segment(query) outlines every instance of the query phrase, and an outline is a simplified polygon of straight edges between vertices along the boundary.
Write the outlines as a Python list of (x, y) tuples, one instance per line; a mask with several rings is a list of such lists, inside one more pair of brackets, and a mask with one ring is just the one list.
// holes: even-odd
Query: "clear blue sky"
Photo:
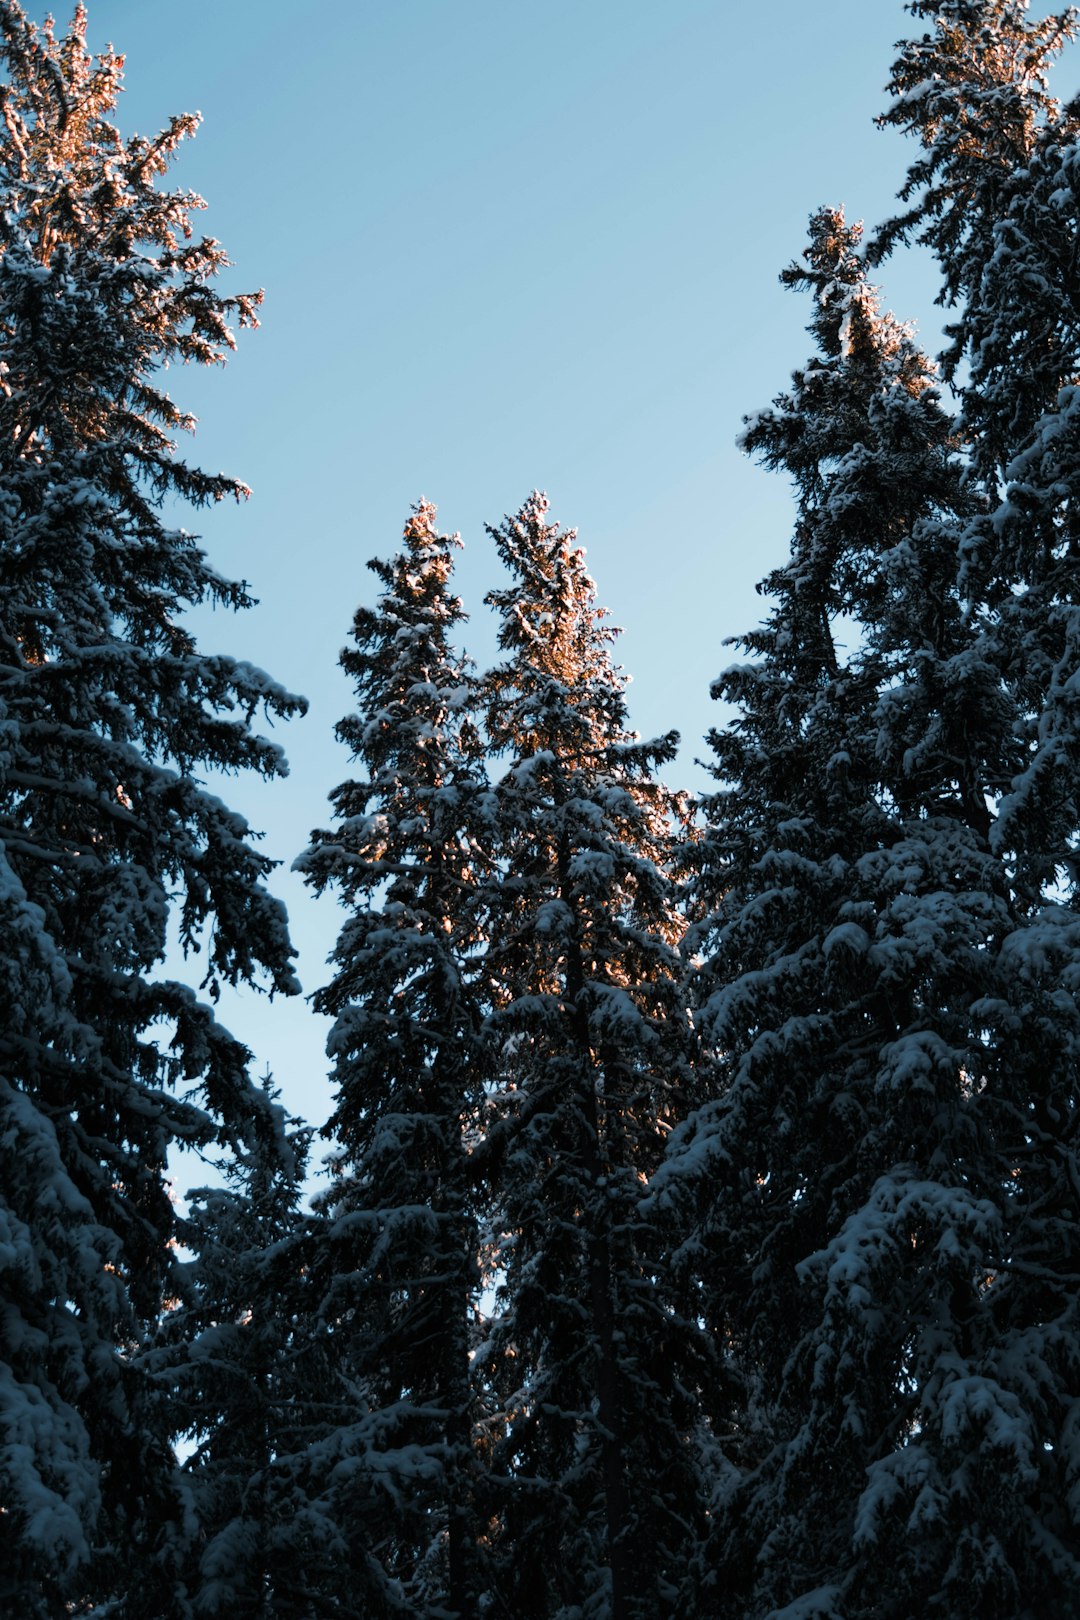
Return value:
[[(648, 734), (678, 726), (686, 747), (675, 785), (703, 785), (693, 761), (714, 713), (708, 683), (733, 656), (721, 643), (762, 616), (754, 583), (786, 554), (791, 511), (784, 483), (747, 463), (733, 447), (742, 414), (767, 402), (809, 352), (806, 301), (779, 288), (777, 272), (802, 250), (808, 213), (827, 203), (874, 224), (887, 214), (912, 149), (873, 128), (896, 41), (911, 25), (898, 0), (780, 0), (754, 7), (718, 0), (555, 0), (538, 7), (492, 0), (331, 0), (309, 7), (264, 0), (89, 0), (91, 47), (112, 43), (128, 57), (120, 127), (151, 134), (170, 113), (201, 109), (206, 123), (173, 175), (209, 200), (205, 227), (229, 249), (234, 287), (265, 286), (264, 321), (222, 373), (170, 377), (172, 394), (201, 417), (194, 458), (249, 482), (253, 500), (195, 521), (219, 570), (249, 580), (262, 605), (240, 619), (206, 618), (202, 644), (251, 659), (311, 700), (310, 715), (283, 735), (293, 772), (285, 784), (229, 783), (220, 791), (266, 833), (290, 910), (305, 991), (319, 986), (341, 917), (332, 899), (314, 902), (286, 871), (349, 765), (330, 732), (352, 696), (335, 663), (357, 601), (374, 587), (365, 559), (395, 550), (410, 503), (423, 493), (466, 542), (458, 585), (473, 615), (468, 646), (482, 664), (493, 652), (484, 594), (496, 575), (483, 527), (542, 486), (561, 522), (577, 526), (603, 601), (626, 630), (618, 654), (631, 675), (633, 723)], [(223, 1007), (226, 1020), (273, 1069), (289, 1105), (317, 1124), (329, 1113), (322, 1027), (307, 1008), (245, 995)], [(928, 270), (908, 255), (883, 268), (885, 301), (936, 349), (939, 323)], [(1072, 63), (1060, 70), (1059, 95), (1075, 89)]]

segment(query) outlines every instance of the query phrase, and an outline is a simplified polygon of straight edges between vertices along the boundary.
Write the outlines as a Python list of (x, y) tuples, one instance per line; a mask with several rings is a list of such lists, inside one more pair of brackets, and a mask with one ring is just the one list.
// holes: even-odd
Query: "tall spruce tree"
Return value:
[(402, 550), (391, 560), (371, 562), (383, 588), (375, 607), (359, 607), (341, 665), (356, 682), (357, 709), (336, 728), (365, 772), (333, 793), (337, 822), (316, 834), (297, 865), (318, 892), (335, 887), (349, 911), (332, 956), (336, 976), (315, 998), (316, 1007), (335, 1019), (328, 1042), (338, 1097), (327, 1131), (336, 1138), (332, 1187), (319, 1200), (326, 1224), (313, 1267), (321, 1291), (319, 1314), (330, 1330), (336, 1375), (354, 1394), (335, 1445), (341, 1455), (335, 1500), (345, 1534), (365, 1539), (381, 1572), (381, 1602), (396, 1613), (465, 1617), (480, 1613), (473, 1389), (470, 1362), (479, 1291), (478, 1185), (469, 1157), (484, 1109), (488, 1067), (472, 959), (478, 947), (477, 883), (487, 789), (470, 668), (450, 643), (464, 611), (449, 587), (456, 538), (437, 533), (434, 506), (421, 500), (406, 525)]
[(665, 1133), (689, 1106), (690, 1034), (680, 994), (677, 952), (682, 923), (665, 869), (679, 805), (653, 773), (675, 753), (676, 736), (642, 744), (628, 729), (623, 679), (610, 660), (613, 639), (573, 535), (549, 520), (547, 498), (537, 493), (491, 533), (512, 580), (487, 598), (500, 611), (504, 661), (487, 676), (488, 728), (492, 746), (509, 760), (493, 791), (496, 870), (491, 880), (485, 976), (500, 1055), (496, 1116), (487, 1136), (498, 1227), (505, 1233), (498, 1307), (481, 1361), (505, 1412), (505, 1432), (493, 1457), (493, 1505), (499, 1510), (492, 1590), (500, 1613), (549, 1619), (588, 1615), (619, 1620), (690, 1611), (690, 1594), (681, 1590), (700, 1520), (701, 1360), (696, 1331), (680, 1312), (663, 1256), (639, 1209), (643, 1183), (660, 1158)]
[(923, 146), (904, 187), (910, 211), (884, 228), (875, 250), (879, 257), (899, 238), (916, 235), (936, 252), (943, 277), (942, 301), (956, 309), (946, 363), (959, 395), (969, 488), (982, 491), (981, 510), (964, 525), (959, 583), (980, 656), (1013, 716), (1006, 736), (981, 735), (990, 848), (998, 862), (997, 889), (1009, 902), (1012, 927), (999, 948), (1009, 992), (984, 1000), (985, 1033), (1012, 1116), (1011, 1221), (996, 1282), (1000, 1358), (1019, 1402), (1014, 1449), (1036, 1456), (1020, 1521), (1043, 1556), (1036, 1576), (1010, 1550), (997, 1601), (1031, 1604), (1021, 1612), (1072, 1611), (1067, 1595), (1078, 1555), (1078, 1520), (1072, 1492), (1080, 1466), (1070, 1415), (1075, 1407), (1080, 1346), (1075, 1301), (1080, 1213), (1080, 1171), (1074, 1145), (1080, 1084), (1075, 989), (1080, 737), (1074, 692), (1080, 677), (1080, 631), (1076, 533), (1078, 332), (1075, 295), (1080, 111), (1075, 100), (1062, 108), (1049, 94), (1048, 72), (1058, 51), (1077, 33), (1075, 11), (1032, 21), (1020, 4), (928, 0), (908, 9), (932, 23), (932, 32), (903, 42), (890, 85), (896, 99), (883, 119), (914, 134)]
[[(1075, 290), (1080, 229), (1080, 104), (1061, 107), (1048, 93), (1047, 69), (1078, 25), (1073, 10), (1033, 23), (1022, 5), (970, 0), (964, 5), (924, 4), (910, 8), (934, 21), (934, 33), (904, 43), (891, 80), (896, 102), (883, 118), (918, 136), (926, 154), (913, 164), (904, 193), (914, 203), (906, 216), (885, 228), (877, 251), (885, 252), (897, 235), (915, 234), (934, 249), (941, 264), (945, 299), (958, 307), (952, 362), (967, 361), (967, 374), (958, 379), (966, 444), (973, 474), (987, 491), (986, 513), (964, 536), (963, 588), (987, 651), (1018, 706), (1019, 767), (999, 770), (989, 784), (998, 810), (993, 843), (1005, 862), (1019, 902), (1033, 918), (1047, 896), (1074, 888), (1073, 851), (1080, 833), (1080, 737), (1071, 682), (1080, 666), (1075, 505), (1080, 484), (1077, 419), (1080, 331)], [(948, 95), (934, 88), (948, 75)]]
[(806, 264), (784, 277), (813, 291), (818, 352), (771, 409), (748, 421), (745, 446), (794, 478), (799, 510), (791, 561), (765, 583), (778, 602), (769, 622), (744, 640), (753, 662), (725, 673), (715, 689), (740, 707), (732, 728), (712, 736), (723, 788), (713, 799), (698, 891), (714, 908), (699, 928), (701, 1023), (727, 1074), (723, 1093), (678, 1140), (659, 1186), (689, 1200), (697, 1181), (726, 1296), (715, 1307), (741, 1357), (748, 1397), (734, 1455), (743, 1475), (716, 1521), (717, 1613), (868, 1620), (932, 1610), (970, 1619), (1072, 1612), (1079, 1564), (1071, 1432), (1078, 1379), (1074, 1229), (1067, 1186), (1050, 1201), (1033, 1161), (1032, 1103), (1050, 1061), (1059, 1098), (1072, 1088), (1075, 1007), (1051, 1026), (1053, 960), (1044, 934), (1028, 953), (1001, 864), (990, 847), (989, 773), (1016, 756), (1015, 709), (956, 585), (960, 539), (986, 502), (968, 482), (955, 427), (941, 408), (930, 367), (902, 328), (879, 312), (857, 251), (858, 233), (828, 210), (814, 217)]
[(165, 1174), (171, 1146), (274, 1136), (273, 1120), (246, 1075), (246, 1053), (191, 990), (160, 971), (173, 899), (185, 948), (206, 938), (207, 986), (244, 981), (295, 991), (283, 910), (263, 886), (271, 861), (253, 848), (247, 826), (191, 774), (204, 766), (281, 773), (282, 753), (250, 728), (256, 710), (288, 716), (303, 705), (259, 671), (223, 655), (200, 655), (181, 618), (197, 602), (248, 606), (246, 590), (217, 576), (191, 537), (165, 522), (160, 503), (173, 496), (197, 505), (246, 492), (239, 483), (192, 468), (174, 453), (173, 432), (193, 424), (155, 382), (167, 361), (218, 362), (233, 342), (229, 324), (254, 325), (254, 297), (221, 297), (211, 283), (226, 261), (217, 242), (192, 237), (189, 216), (199, 199), (157, 184), (194, 119), (175, 118), (157, 138), (122, 141), (110, 119), (120, 89), (122, 58), (89, 56), (81, 5), (65, 37), (34, 28), (14, 0), (1, 0), (0, 49), (9, 79), (0, 90), (0, 866), (4, 921), (0, 1019), (0, 1266), (5, 1305), (0, 1333), (0, 1601), (9, 1613), (50, 1616), (113, 1594), (115, 1612), (173, 1613), (182, 1543), (169, 1430), (136, 1354), (173, 1288), (175, 1219)]

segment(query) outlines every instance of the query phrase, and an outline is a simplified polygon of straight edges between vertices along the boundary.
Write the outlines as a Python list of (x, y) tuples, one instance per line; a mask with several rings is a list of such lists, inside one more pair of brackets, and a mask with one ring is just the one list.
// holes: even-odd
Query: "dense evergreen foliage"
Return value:
[(172, 912), (185, 949), (206, 941), (206, 988), (242, 981), (295, 991), (283, 910), (263, 886), (268, 867), (241, 818), (200, 787), (191, 772), (211, 765), (280, 774), (281, 752), (251, 729), (256, 710), (287, 716), (302, 705), (259, 671), (227, 657), (201, 655), (182, 623), (185, 607), (207, 601), (245, 607), (246, 592), (213, 572), (194, 541), (161, 515), (166, 495), (198, 504), (244, 494), (243, 486), (187, 465), (173, 453), (172, 433), (190, 424), (155, 380), (167, 360), (218, 361), (233, 342), (228, 323), (254, 324), (254, 299), (218, 295), (210, 282), (225, 261), (217, 244), (190, 237), (191, 198), (155, 184), (194, 120), (176, 118), (157, 139), (122, 142), (109, 121), (119, 89), (121, 59), (87, 55), (81, 7), (65, 37), (34, 29), (15, 3), (0, 4), (0, 50), (7, 70), (0, 149), (0, 544), (0, 895), (6, 939), (0, 1054), (4, 1311), (0, 1323), (4, 1426), (0, 1457), (0, 1589), (11, 1612), (53, 1616), (80, 1593), (90, 1564), (106, 1587), (131, 1583), (125, 1563), (135, 1555), (146, 1612), (167, 1612), (181, 1557), (181, 1507), (170, 1444), (171, 1421), (139, 1367), (139, 1351), (175, 1288), (175, 1216), (165, 1174), (170, 1147), (273, 1137), (277, 1118), (246, 1076), (246, 1054), (189, 988), (160, 971)]
[[(223, 1184), (192, 1191), (177, 1236), (189, 1255), (176, 1270), (177, 1294), (143, 1362), (170, 1405), (172, 1431), (180, 1437), (190, 1537), (177, 1611), (198, 1616), (293, 1620), (326, 1612), (350, 1576), (350, 1561), (335, 1519), (324, 1510), (319, 1491), (311, 1489), (311, 1454), (348, 1414), (339, 1398), (328, 1335), (317, 1326), (318, 1304), (310, 1262), (313, 1222), (300, 1211), (310, 1131), (293, 1124), (284, 1141), (257, 1142), (224, 1164)], [(266, 1080), (267, 1102), (277, 1101)]]
[[(1008, 697), (957, 587), (959, 540), (985, 509), (957, 454), (958, 432), (940, 406), (930, 367), (901, 328), (879, 314), (856, 251), (858, 233), (828, 211), (813, 219), (807, 269), (786, 274), (813, 292), (818, 353), (774, 406), (747, 423), (746, 446), (794, 477), (800, 511), (791, 562), (766, 584), (778, 602), (770, 623), (746, 639), (754, 662), (731, 670), (717, 685), (742, 711), (731, 730), (713, 737), (723, 789), (710, 803), (698, 893), (715, 904), (695, 929), (701, 1028), (720, 1056), (721, 1092), (672, 1152), (663, 1180), (689, 1198), (703, 1176), (711, 1242), (726, 1258), (728, 1328), (739, 1348), (747, 1390), (738, 1482), (717, 1521), (713, 1562), (728, 1582), (718, 1612), (900, 1617), (931, 1603), (955, 1617), (1051, 1612), (1077, 1552), (1063, 1503), (1070, 1471), (1063, 1423), (1076, 1386), (1074, 1304), (1054, 1281), (1071, 1273), (1076, 1237), (1064, 1186), (1051, 1209), (1032, 1131), (1050, 1031), (1038, 1002), (1052, 982), (1045, 926), (1036, 951), (993, 845), (987, 762), (1013, 734)], [(1071, 1018), (1057, 1025), (1056, 1085), (1068, 1086)]]
[(504, 1247), (498, 1309), (484, 1353), (507, 1425), (492, 1462), (503, 1500), (495, 1588), (504, 1611), (525, 1616), (607, 1613), (643, 1617), (680, 1608), (679, 1589), (702, 1508), (692, 1437), (697, 1418), (695, 1345), (665, 1282), (665, 1261), (639, 1210), (641, 1189), (658, 1160), (667, 1130), (686, 1113), (692, 1093), (691, 1051), (675, 947), (683, 928), (665, 868), (679, 806), (653, 774), (675, 751), (675, 736), (644, 744), (628, 731), (623, 678), (610, 662), (608, 629), (573, 533), (547, 520), (547, 499), (537, 494), (492, 534), (510, 578), (490, 599), (501, 614), (503, 661), (487, 677), (488, 730), (494, 749), (508, 760), (494, 787), (492, 845), (498, 868), (491, 890), (484, 975), (500, 1057), (495, 1123), (488, 1136)]
[(351, 1418), (332, 1443), (349, 1465), (335, 1468), (340, 1519), (369, 1543), (383, 1603), (404, 1603), (409, 1614), (469, 1615), (477, 1604), (475, 1481), (472, 1448), (471, 1329), (480, 1288), (478, 1184), (468, 1159), (484, 1110), (488, 1067), (474, 963), (480, 932), (477, 892), (487, 785), (476, 724), (476, 681), (449, 641), (464, 613), (449, 587), (455, 539), (437, 534), (434, 507), (421, 501), (406, 526), (403, 549), (390, 562), (371, 563), (384, 588), (375, 609), (359, 607), (342, 664), (356, 684), (358, 708), (337, 730), (366, 773), (335, 790), (336, 826), (318, 833), (298, 864), (318, 890), (336, 885), (349, 911), (334, 952), (335, 977), (314, 999), (335, 1020), (329, 1040), (338, 1100), (327, 1130), (339, 1142), (332, 1161), (333, 1186), (319, 1198), (325, 1226), (314, 1263), (320, 1286), (319, 1316), (332, 1327), (336, 1376), (355, 1393)]
[[(882, 119), (918, 142), (897, 215), (871, 236), (825, 207), (782, 281), (809, 299), (813, 354), (769, 407), (745, 419), (743, 448), (792, 483), (796, 519), (788, 558), (761, 585), (771, 607), (713, 688), (734, 716), (710, 734), (715, 788), (697, 805), (660, 782), (679, 739), (640, 740), (584, 553), (537, 492), (493, 529), (498, 662), (480, 675), (458, 645), (466, 614), (451, 585), (458, 538), (440, 533), (430, 501), (416, 504), (340, 659), (355, 699), (336, 731), (353, 764), (296, 868), (343, 913), (317, 1009), (332, 1020), (328, 1175), (305, 1204), (311, 1129), (286, 1117), (212, 1007), (223, 983), (295, 991), (285, 919), (250, 831), (193, 773), (285, 767), (253, 722), (304, 707), (256, 668), (197, 650), (183, 614), (197, 604), (249, 605), (165, 513), (246, 493), (183, 462), (172, 438), (193, 424), (159, 386), (169, 361), (218, 362), (259, 301), (214, 291), (223, 251), (190, 231), (194, 198), (162, 183), (191, 118), (125, 143), (112, 125), (122, 59), (88, 55), (82, 6), (63, 37), (0, 6), (0, 869), (0, 1610), (32, 1617), (500, 1620), (1047, 1620), (1080, 1615), (1080, 534), (1080, 104), (1055, 101), (1049, 75), (1078, 26), (1072, 11), (1033, 21), (1023, 0), (911, 0)], [(939, 366), (883, 307), (870, 275), (909, 242), (934, 256), (949, 326)], [(173, 1206), (166, 1159), (186, 1145), (217, 1164), (218, 1182)], [(173, 939), (199, 960), (209, 1004), (176, 971)]]

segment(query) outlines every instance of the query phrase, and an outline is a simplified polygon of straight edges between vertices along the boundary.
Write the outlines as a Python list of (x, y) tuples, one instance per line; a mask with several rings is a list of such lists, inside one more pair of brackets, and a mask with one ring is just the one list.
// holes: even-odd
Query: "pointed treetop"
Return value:
[[(605, 623), (609, 612), (596, 604), (596, 586), (586, 567), (584, 549), (575, 545), (578, 531), (545, 521), (550, 505), (547, 494), (534, 490), (514, 517), (506, 516), (499, 528), (488, 527), (502, 560), (515, 577), (510, 586), (490, 591), (484, 600), (504, 615), (498, 643), (510, 653), (531, 647), (537, 670), (555, 678), (573, 668), (596, 675), (595, 649), (611, 643), (621, 632)], [(593, 659), (582, 665), (581, 658), (588, 644), (594, 647)]]
[(865, 260), (859, 250), (863, 234), (862, 222), (848, 224), (842, 208), (823, 207), (810, 217), (809, 228), (810, 241), (802, 256), (805, 264), (794, 262), (781, 272), (780, 281), (788, 288), (810, 290), (816, 300), (809, 328), (828, 357), (840, 357), (866, 346), (872, 332), (880, 339), (878, 289), (867, 281)]

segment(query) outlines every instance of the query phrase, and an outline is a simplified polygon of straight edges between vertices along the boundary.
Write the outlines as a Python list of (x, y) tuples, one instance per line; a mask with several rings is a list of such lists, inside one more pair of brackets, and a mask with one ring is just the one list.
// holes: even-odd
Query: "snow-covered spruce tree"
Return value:
[(658, 1185), (671, 1198), (702, 1196), (724, 1297), (716, 1309), (741, 1357), (749, 1396), (734, 1458), (744, 1476), (716, 1520), (717, 1614), (891, 1620), (937, 1609), (959, 1620), (1073, 1613), (1078, 1545), (1071, 1440), (1078, 1374), (1077, 1306), (1060, 1286), (1076, 1269), (1076, 1234), (1063, 1185), (1057, 1210), (1029, 1197), (1032, 1088), (1070, 1054), (1075, 1006), (1050, 1036), (1051, 989), (1032, 985), (1001, 865), (990, 849), (986, 778), (1013, 750), (1011, 707), (955, 586), (959, 536), (979, 510), (928, 365), (903, 329), (879, 313), (857, 252), (858, 232), (827, 210), (813, 218), (807, 266), (784, 277), (813, 291), (817, 354), (773, 406), (747, 422), (745, 447), (794, 478), (799, 513), (790, 562), (765, 582), (777, 604), (768, 623), (743, 640), (753, 661), (726, 672), (715, 688), (741, 711), (729, 730), (712, 735), (722, 788), (711, 801), (699, 889), (714, 911), (699, 927), (701, 1023), (727, 1074), (722, 1094), (679, 1139)]
[[(225, 1163), (225, 1185), (193, 1191), (177, 1235), (192, 1257), (178, 1266), (178, 1296), (142, 1364), (168, 1398), (174, 1432), (181, 1438), (185, 1487), (196, 1532), (185, 1575), (193, 1614), (201, 1620), (308, 1620), (324, 1614), (349, 1614), (364, 1595), (364, 1578), (326, 1505), (327, 1481), (312, 1477), (311, 1453), (349, 1419), (332, 1363), (330, 1337), (319, 1324), (310, 1258), (319, 1232), (318, 1220), (300, 1208), (311, 1131), (292, 1120), (290, 1129)], [(262, 1083), (271, 1107), (276, 1097), (268, 1077)]]
[[(931, 248), (940, 261), (944, 278), (939, 301), (955, 313), (943, 369), (952, 380), (962, 359), (978, 357), (983, 332), (973, 333), (969, 318), (985, 274), (995, 264), (1003, 268), (1002, 251), (1009, 237), (998, 230), (1029, 183), (1028, 168), (1046, 146), (1056, 147), (1059, 131), (1076, 129), (1072, 114), (1064, 114), (1049, 93), (1048, 74), (1058, 53), (1075, 31), (1076, 14), (1072, 8), (1036, 21), (1029, 18), (1028, 0), (914, 0), (905, 9), (932, 25), (931, 31), (903, 42), (888, 85), (894, 100), (879, 122), (918, 135), (925, 150), (911, 167), (900, 196), (908, 207), (876, 232), (869, 256), (877, 262), (899, 242), (915, 240)], [(1018, 308), (1042, 291), (1030, 277), (1020, 277), (1014, 289)], [(1067, 259), (1058, 265), (1057, 288), (1064, 291)], [(995, 430), (987, 410), (984, 427)], [(1008, 434), (1007, 418), (996, 426)]]
[(489, 880), (490, 914), (484, 972), (500, 1058), (495, 1117), (482, 1151), (490, 1164), (498, 1227), (506, 1234), (498, 1310), (480, 1360), (505, 1412), (505, 1433), (494, 1454), (492, 1490), (499, 1523), (492, 1561), (497, 1612), (523, 1617), (588, 1616), (613, 1620), (692, 1612), (690, 1594), (679, 1592), (700, 1523), (697, 1435), (700, 1344), (678, 1309), (658, 1244), (639, 1212), (642, 1185), (660, 1158), (665, 1133), (689, 1105), (689, 1031), (680, 993), (677, 952), (682, 925), (665, 868), (680, 802), (656, 781), (654, 770), (674, 755), (676, 736), (642, 744), (628, 731), (623, 676), (611, 665), (609, 629), (573, 534), (548, 520), (548, 499), (536, 494), (491, 534), (512, 580), (487, 599), (500, 611), (503, 661), (487, 678), (489, 736), (494, 749), (510, 759), (493, 792), (496, 870)]
[(356, 683), (357, 709), (336, 728), (365, 773), (334, 790), (335, 826), (317, 833), (297, 865), (317, 891), (336, 888), (349, 912), (332, 956), (336, 976), (314, 999), (335, 1020), (328, 1042), (338, 1097), (326, 1131), (336, 1139), (332, 1188), (319, 1199), (326, 1226), (312, 1264), (337, 1375), (353, 1396), (340, 1433), (323, 1448), (337, 1480), (333, 1500), (345, 1538), (364, 1539), (382, 1572), (386, 1605), (411, 1615), (474, 1616), (479, 1605), (470, 1352), (479, 1288), (477, 1197), (469, 1151), (484, 1104), (487, 1063), (471, 963), (479, 939), (475, 897), (486, 781), (475, 715), (475, 680), (450, 640), (465, 614), (449, 587), (456, 538), (437, 533), (434, 506), (421, 500), (406, 525), (402, 550), (391, 560), (370, 563), (383, 587), (375, 607), (359, 607), (341, 665)]
[[(1078, 108), (1052, 101), (1046, 75), (1058, 50), (1075, 32), (1074, 13), (1032, 23), (1025, 6), (976, 0), (931, 0), (908, 8), (932, 24), (932, 32), (904, 43), (893, 73), (894, 104), (883, 120), (915, 133), (924, 150), (907, 177), (907, 215), (885, 227), (874, 250), (879, 258), (896, 240), (916, 235), (937, 253), (943, 277), (942, 301), (955, 310), (946, 365), (959, 394), (969, 490), (982, 492), (981, 508), (962, 526), (959, 581), (978, 655), (1012, 717), (995, 738), (973, 713), (969, 731), (978, 738), (997, 893), (1008, 901), (1012, 926), (1000, 943), (997, 966), (1006, 977), (976, 1008), (986, 1049), (983, 1066), (969, 1070), (974, 1086), (997, 1090), (1012, 1117), (1007, 1228), (988, 1297), (994, 1304), (1000, 1385), (1019, 1402), (1011, 1427), (999, 1418), (1003, 1408), (980, 1392), (987, 1433), (995, 1425), (1011, 1491), (996, 1487), (1029, 1546), (1043, 1551), (1034, 1574), (1009, 1534), (983, 1567), (995, 1571), (994, 1613), (1069, 1612), (1078, 1546), (1075, 1494), (1080, 1455), (1073, 1424), (1080, 1356), (1075, 1280), (1080, 1249), (1080, 1172), (1075, 1151), (1078, 1087), (1076, 852), (1080, 838), (1080, 733), (1075, 694), (1080, 673), (1076, 523), (1078, 337), (1076, 308)], [(1016, 1482), (1027, 1468), (1026, 1497)]]
[[(260, 672), (224, 656), (201, 656), (180, 621), (187, 605), (208, 600), (244, 607), (246, 592), (215, 575), (191, 537), (164, 522), (160, 502), (171, 495), (199, 504), (245, 493), (239, 484), (195, 470), (174, 455), (171, 433), (192, 424), (156, 385), (156, 370), (170, 360), (218, 361), (232, 341), (228, 323), (254, 324), (254, 299), (221, 297), (210, 283), (225, 259), (217, 243), (190, 238), (189, 213), (199, 200), (156, 184), (194, 120), (175, 119), (157, 139), (122, 141), (109, 120), (120, 88), (121, 58), (88, 56), (81, 6), (65, 38), (32, 26), (14, 0), (1, 0), (0, 48), (9, 81), (0, 88), (0, 856), (5, 914), (0, 981), (0, 1264), (5, 1311), (0, 1322), (0, 1599), (5, 1612), (54, 1616), (87, 1593), (130, 1592), (119, 1612), (167, 1614), (180, 1603), (173, 1453), (135, 1353), (173, 1288), (175, 1219), (165, 1175), (170, 1146), (273, 1133), (272, 1121), (246, 1074), (246, 1054), (188, 988), (158, 974), (174, 897), (184, 945), (195, 945), (209, 922), (208, 985), (242, 980), (295, 990), (283, 912), (262, 885), (271, 862), (253, 849), (245, 822), (199, 786), (192, 772), (204, 766), (281, 772), (281, 751), (250, 730), (256, 709), (287, 716), (301, 705)], [(137, 1583), (123, 1574), (128, 1559), (141, 1568)]]
[[(913, 9), (934, 19), (935, 34), (905, 43), (892, 76), (896, 103), (883, 118), (917, 135), (926, 152), (912, 167), (905, 190), (911, 210), (882, 233), (881, 252), (897, 234), (917, 234), (941, 260), (945, 299), (956, 306), (954, 361), (968, 362), (961, 388), (962, 419), (972, 470), (987, 492), (987, 513), (965, 534), (962, 584), (987, 652), (1018, 705), (1022, 768), (991, 780), (998, 811), (993, 837), (1019, 901), (1033, 920), (1046, 895), (1074, 891), (1073, 857), (1080, 834), (1080, 732), (1074, 687), (1079, 666), (1077, 499), (1080, 488), (1080, 327), (1076, 290), (1080, 228), (1080, 102), (1062, 109), (1047, 93), (1046, 70), (1054, 54), (1076, 31), (1076, 13), (1032, 23), (1021, 5), (969, 1), (966, 5), (923, 4)], [(935, 92), (948, 64), (951, 76), (948, 96)]]

